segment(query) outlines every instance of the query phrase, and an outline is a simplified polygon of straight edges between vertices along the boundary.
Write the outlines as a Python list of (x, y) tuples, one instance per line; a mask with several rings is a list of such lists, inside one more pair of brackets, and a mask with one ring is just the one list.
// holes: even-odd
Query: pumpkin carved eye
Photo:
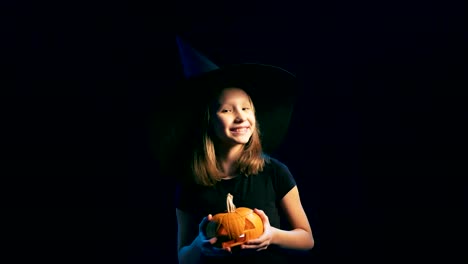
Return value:
[(244, 230), (246, 230), (255, 229), (255, 225), (248, 219), (246, 217), (245, 221), (245, 225)]
[(244, 207), (236, 208), (233, 202), (233, 196), (229, 193), (226, 200), (227, 208), (227, 212), (214, 215), (212, 221), (208, 223), (206, 233), (209, 238), (216, 237), (218, 238), (215, 246), (224, 248), (236, 246), (244, 243), (245, 241), (259, 237), (263, 232), (263, 223), (260, 217), (252, 209)]

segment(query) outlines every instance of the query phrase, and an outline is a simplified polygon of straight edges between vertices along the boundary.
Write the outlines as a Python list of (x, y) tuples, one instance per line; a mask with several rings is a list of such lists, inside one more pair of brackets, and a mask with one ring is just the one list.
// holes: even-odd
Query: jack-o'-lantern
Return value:
[(259, 215), (255, 213), (252, 209), (245, 207), (236, 208), (233, 202), (233, 196), (229, 193), (226, 200), (227, 208), (227, 212), (223, 213), (219, 213), (213, 216), (212, 221), (209, 222), (206, 229), (206, 233), (209, 238), (217, 237), (217, 241), (213, 246), (225, 248), (237, 246), (242, 244), (251, 239), (258, 238), (263, 233), (264, 229), (262, 220)]

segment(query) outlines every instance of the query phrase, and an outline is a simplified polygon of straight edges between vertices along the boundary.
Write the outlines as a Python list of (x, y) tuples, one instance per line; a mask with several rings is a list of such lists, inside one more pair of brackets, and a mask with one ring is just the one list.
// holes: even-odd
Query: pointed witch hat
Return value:
[(203, 112), (205, 107), (222, 88), (237, 87), (246, 91), (252, 99), (256, 112), (257, 124), (260, 129), (260, 134), (264, 153), (270, 154), (278, 148), (286, 135), (291, 117), (297, 89), (297, 83), (295, 75), (279, 67), (264, 64), (252, 63), (233, 64), (220, 67), (192, 47), (181, 38), (177, 36), (177, 43), (184, 76), (167, 95), (160, 104), (161, 110), (155, 123), (155, 135), (157, 139), (158, 153), (158, 160), (163, 163), (175, 158), (181, 157), (184, 149), (190, 149), (189, 146), (198, 135), (197, 130), (198, 122), (204, 122)]

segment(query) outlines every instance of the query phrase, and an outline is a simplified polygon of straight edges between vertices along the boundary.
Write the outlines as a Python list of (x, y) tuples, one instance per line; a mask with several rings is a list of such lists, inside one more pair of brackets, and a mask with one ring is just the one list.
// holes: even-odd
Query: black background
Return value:
[(154, 103), (182, 75), (175, 38), (178, 33), (218, 65), (239, 62), (257, 62), (275, 64), (297, 74), (301, 88), (289, 133), (282, 146), (274, 155), (286, 163), (295, 176), (314, 231), (317, 246), (311, 251), (310, 262), (331, 263), (344, 260), (373, 263), (385, 260), (430, 260), (437, 258), (449, 263), (464, 250), (461, 229), (467, 198), (462, 179), (466, 176), (466, 122), (468, 115), (466, 103), (466, 19), (464, 6), (455, 2), (333, 1), (307, 3), (254, 1), (229, 3), (175, 2), (174, 6), (163, 8), (154, 4), (125, 1), (91, 3), (66, 1), (62, 3), (3, 1), (0, 6), (1, 20), (1, 85), (3, 172), (2, 190), (7, 249), (18, 262), (26, 258), (51, 262), (155, 263), (175, 261), (176, 228), (173, 201), (173, 179), (159, 172), (149, 135)]

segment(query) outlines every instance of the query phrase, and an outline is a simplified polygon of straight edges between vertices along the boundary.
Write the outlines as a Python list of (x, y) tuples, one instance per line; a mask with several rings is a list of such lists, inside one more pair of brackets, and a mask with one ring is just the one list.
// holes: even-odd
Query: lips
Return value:
[(238, 127), (230, 128), (230, 131), (233, 132), (244, 132), (248, 130), (250, 128), (247, 126), (241, 126), (243, 127)]
[(250, 127), (246, 126), (241, 126), (243, 127), (238, 127), (230, 128), (231, 131), (236, 131), (244, 129), (248, 129)]

